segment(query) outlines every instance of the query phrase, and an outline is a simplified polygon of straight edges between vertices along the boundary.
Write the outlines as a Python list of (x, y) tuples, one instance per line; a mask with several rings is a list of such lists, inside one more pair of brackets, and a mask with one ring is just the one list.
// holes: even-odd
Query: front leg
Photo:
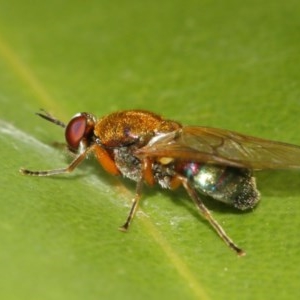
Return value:
[(58, 169), (46, 170), (42, 170), (34, 171), (22, 168), (19, 170), (23, 175), (38, 176), (51, 176), (60, 174), (69, 173), (71, 172), (85, 159), (89, 152), (94, 150), (93, 147), (89, 147), (91, 148), (88, 148), (82, 153), (75, 158), (67, 167)]

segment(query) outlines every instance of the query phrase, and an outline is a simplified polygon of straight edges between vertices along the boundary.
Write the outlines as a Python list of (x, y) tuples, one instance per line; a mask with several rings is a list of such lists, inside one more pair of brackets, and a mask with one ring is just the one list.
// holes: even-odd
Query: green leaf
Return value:
[(258, 185), (262, 194), (261, 204), (252, 212), (241, 213), (211, 201), (206, 202), (215, 217), (239, 246), (246, 250), (247, 256), (240, 258), (228, 249), (206, 222), (200, 217), (187, 195), (182, 191), (163, 191), (158, 188), (146, 188), (139, 211), (128, 233), (122, 234), (116, 229), (126, 220), (134, 190), (134, 183), (107, 175), (92, 158), (70, 175), (47, 178), (22, 177), (18, 168), (49, 169), (66, 166), (70, 159), (63, 150), (53, 147), (53, 142), (64, 142), (64, 134), (60, 128), (33, 115), (42, 107), (66, 123), (76, 112), (87, 111), (102, 116), (117, 110), (138, 108), (147, 109), (187, 124), (221, 127), (257, 136), (299, 144), (300, 78), (299, 1), (180, 1), (80, 1), (25, 2), (14, 0), (0, 2), (0, 132), (1, 154), (0, 264), (1, 268), (0, 299), (252, 299), (299, 299), (300, 259), (298, 253), (299, 248), (300, 204), (299, 171), (263, 172), (258, 174)]

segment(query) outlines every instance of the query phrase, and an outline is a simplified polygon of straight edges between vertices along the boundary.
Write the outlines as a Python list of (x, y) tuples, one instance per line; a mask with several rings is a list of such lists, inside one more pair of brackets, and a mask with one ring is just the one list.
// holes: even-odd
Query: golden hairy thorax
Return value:
[(120, 146), (120, 144), (126, 145), (142, 137), (147, 141), (157, 133), (164, 133), (173, 131), (182, 127), (179, 123), (172, 121), (162, 119), (160, 116), (153, 113), (141, 110), (132, 110), (128, 111), (122, 111), (111, 114), (99, 120), (95, 126), (94, 133), (100, 140), (101, 144), (110, 147)]

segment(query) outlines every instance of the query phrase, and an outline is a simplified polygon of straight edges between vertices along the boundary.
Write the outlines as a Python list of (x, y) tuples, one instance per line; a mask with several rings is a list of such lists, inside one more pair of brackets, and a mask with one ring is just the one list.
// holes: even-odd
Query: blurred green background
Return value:
[(21, 166), (33, 169), (47, 169), (65, 166), (69, 160), (65, 152), (51, 146), (52, 142), (65, 140), (61, 129), (33, 115), (42, 107), (66, 122), (77, 112), (86, 111), (102, 116), (116, 110), (139, 108), (148, 109), (185, 124), (206, 125), (230, 129), (257, 136), (299, 144), (300, 84), (300, 2), (295, 0), (277, 1), (216, 1), (212, 0), (160, 1), (47, 1), (0, 1), (0, 141), (1, 145), (0, 206), (0, 299), (262, 299), (299, 299), (300, 200), (300, 172), (263, 172), (258, 174), (258, 185), (262, 193), (262, 203), (251, 213), (241, 213), (214, 202), (206, 202), (216, 218), (238, 244), (246, 250), (248, 256), (238, 259), (200, 217), (184, 191), (172, 192), (146, 188), (142, 205), (127, 235), (116, 230), (126, 219), (135, 184), (107, 175), (92, 158), (71, 175), (52, 178), (31, 178), (22, 176), (17, 172)]

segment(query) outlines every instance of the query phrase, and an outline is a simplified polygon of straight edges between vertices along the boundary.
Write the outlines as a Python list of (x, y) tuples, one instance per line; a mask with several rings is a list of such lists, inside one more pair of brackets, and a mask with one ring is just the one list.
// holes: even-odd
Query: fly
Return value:
[(260, 194), (256, 187), (253, 171), (265, 169), (300, 169), (300, 146), (253, 137), (222, 129), (194, 126), (183, 126), (177, 122), (164, 119), (160, 116), (151, 112), (142, 110), (129, 110), (113, 113), (98, 119), (92, 114), (84, 112), (77, 114), (66, 124), (58, 120), (46, 112), (36, 113), (41, 117), (65, 129), (65, 137), (67, 145), (70, 151), (76, 154), (75, 159), (65, 168), (41, 171), (33, 171), (21, 168), (21, 174), (36, 176), (50, 176), (72, 172), (89, 154), (93, 153), (98, 161), (107, 172), (113, 175), (122, 175), (136, 182), (136, 193), (128, 217), (119, 230), (127, 231), (137, 209), (141, 197), (143, 184), (153, 185), (157, 184), (164, 188), (173, 190), (179, 187), (183, 186), (203, 217), (207, 220), (226, 244), (240, 256), (246, 253), (235, 244), (205, 206), (201, 199), (201, 194), (243, 210), (252, 209), (260, 199)]

